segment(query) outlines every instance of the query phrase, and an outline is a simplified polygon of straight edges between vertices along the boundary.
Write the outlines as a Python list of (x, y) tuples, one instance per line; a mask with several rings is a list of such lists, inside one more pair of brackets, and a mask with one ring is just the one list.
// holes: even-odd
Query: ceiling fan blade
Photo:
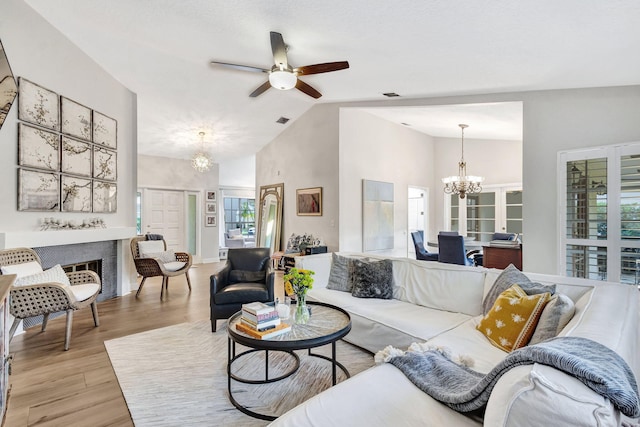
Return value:
[(252, 97), (256, 97), (260, 95), (270, 88), (271, 88), (271, 85), (269, 81), (267, 80), (266, 82), (252, 92), (249, 96)]
[(298, 79), (295, 87), (299, 90), (312, 97), (316, 99), (320, 98), (323, 95), (311, 86), (299, 79)]
[(281, 34), (276, 32), (270, 32), (271, 45), (273, 54), (274, 62), (276, 66), (283, 65), (285, 69), (288, 68), (288, 63), (286, 51), (286, 46), (284, 42), (283, 38)]
[(217, 65), (238, 70), (253, 72), (259, 72), (268, 73), (270, 70), (265, 69), (251, 66), (236, 64), (213, 61), (209, 62), (213, 65)]
[(341, 70), (349, 68), (349, 64), (348, 61), (340, 61), (334, 62), (310, 65), (296, 68), (293, 71), (299, 75), (306, 75), (323, 73)]

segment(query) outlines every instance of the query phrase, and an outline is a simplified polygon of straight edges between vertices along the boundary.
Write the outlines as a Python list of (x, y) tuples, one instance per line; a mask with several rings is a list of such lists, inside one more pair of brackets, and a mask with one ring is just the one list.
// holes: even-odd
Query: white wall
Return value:
[[(135, 227), (135, 197), (137, 141), (136, 132), (136, 96), (105, 71), (21, 0), (2, 0), (0, 19), (0, 37), (15, 77), (20, 76), (86, 106), (116, 119), (118, 126), (118, 181), (118, 208), (116, 213), (98, 215), (104, 219), (108, 227)], [(17, 212), (17, 120), (18, 100), (13, 105), (0, 132), (0, 170), (2, 174), (2, 184), (0, 190), (0, 231), (31, 231), (39, 229), (39, 221), (46, 212)], [(91, 213), (58, 213), (45, 215), (64, 219), (82, 219), (92, 217)]]
[(407, 256), (407, 225), (408, 186), (434, 188), (434, 144), (431, 137), (401, 125), (395, 124), (358, 109), (340, 108), (339, 172), (340, 178), (340, 234), (339, 239), (341, 251), (362, 251), (362, 179), (394, 183), (394, 250), (377, 252), (393, 256)]
[[(314, 158), (321, 144), (324, 149), (322, 160), (337, 156), (339, 109), (345, 107), (442, 105), (510, 101), (523, 101), (523, 233), (528, 236), (523, 252), (525, 271), (558, 274), (556, 167), (557, 151), (577, 148), (620, 143), (640, 140), (640, 86), (617, 87), (557, 90), (433, 98), (407, 99), (316, 105), (256, 155), (257, 169), (265, 172), (257, 174), (257, 185), (285, 181), (285, 190), (296, 185), (290, 174), (291, 165)], [(341, 190), (336, 182), (332, 184), (331, 175), (336, 175), (337, 160), (326, 162), (324, 171), (316, 169), (319, 176), (305, 177), (306, 181), (320, 181), (325, 183), (325, 192), (333, 194)], [(267, 172), (273, 164), (283, 173), (276, 178)], [(285, 230), (288, 226), (286, 222), (293, 208), (287, 204), (285, 208)], [(337, 206), (332, 206), (331, 215), (338, 216)], [(355, 233), (341, 227), (340, 232)], [(327, 234), (331, 229), (323, 222)], [(309, 154), (302, 149), (309, 147)], [(286, 132), (295, 128), (295, 132)]]
[[(191, 165), (191, 160), (185, 160), (154, 156), (138, 155), (138, 188), (146, 188), (200, 192), (200, 210), (204, 205), (204, 190), (218, 190), (218, 165), (214, 163), (213, 167), (209, 171), (202, 173), (195, 170)], [(204, 211), (201, 211), (199, 217), (200, 224), (199, 233), (201, 243), (199, 252), (203, 262), (210, 262), (219, 260), (219, 227), (205, 227), (204, 222)], [(222, 212), (221, 207), (221, 198), (217, 196), (218, 204), (218, 212)]]
[(225, 161), (219, 163), (219, 185), (222, 187), (236, 187), (253, 188), (255, 184), (256, 169), (255, 154), (247, 157), (237, 158)]
[[(282, 233), (283, 249), (291, 233), (300, 234), (307, 233), (323, 239), (330, 252), (338, 249), (338, 111), (332, 104), (319, 104), (312, 108), (313, 114), (306, 113), (290, 125), (273, 141), (256, 154), (256, 191), (262, 185), (284, 183), (283, 229)], [(323, 187), (323, 216), (296, 216), (296, 188)]]

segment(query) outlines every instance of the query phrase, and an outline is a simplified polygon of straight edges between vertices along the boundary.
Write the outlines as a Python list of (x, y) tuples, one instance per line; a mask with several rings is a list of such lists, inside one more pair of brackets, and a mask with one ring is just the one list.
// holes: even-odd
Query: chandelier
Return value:
[(212, 166), (213, 162), (210, 156), (205, 152), (204, 147), (204, 138), (205, 132), (198, 132), (201, 139), (201, 150), (194, 155), (192, 159), (192, 167), (199, 172), (205, 172), (209, 170)]
[(445, 194), (458, 194), (461, 199), (465, 198), (466, 194), (471, 194), (481, 192), (482, 188), (480, 184), (484, 181), (484, 177), (467, 175), (466, 170), (466, 163), (464, 159), (464, 129), (469, 126), (465, 124), (458, 124), (462, 132), (462, 153), (460, 161), (458, 164), (459, 171), (457, 176), (451, 176), (443, 178), (442, 181), (445, 184), (444, 189)]

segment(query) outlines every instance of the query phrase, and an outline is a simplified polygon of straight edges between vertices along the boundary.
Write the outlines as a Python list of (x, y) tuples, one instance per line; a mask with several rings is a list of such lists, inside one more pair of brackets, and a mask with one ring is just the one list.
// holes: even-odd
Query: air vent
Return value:
[(400, 95), (394, 92), (390, 92), (388, 93), (383, 93), (384, 96), (389, 97), (399, 97)]
[(401, 122), (402, 125), (410, 127), (412, 125), (410, 124), (405, 122)]
[(276, 123), (285, 124), (291, 119), (284, 117), (280, 117), (276, 122)]

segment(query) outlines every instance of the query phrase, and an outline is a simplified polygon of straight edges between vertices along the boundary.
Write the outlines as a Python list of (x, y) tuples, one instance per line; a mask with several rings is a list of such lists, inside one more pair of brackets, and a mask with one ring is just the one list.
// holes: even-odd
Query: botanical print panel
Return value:
[(92, 202), (92, 182), (90, 179), (86, 179), (62, 175), (62, 211), (69, 212), (91, 212)]
[(61, 101), (62, 129), (62, 133), (77, 137), (89, 141), (91, 140), (91, 109), (62, 96)]
[(117, 187), (115, 183), (97, 181), (93, 181), (93, 213), (112, 213), (117, 211)]
[(60, 193), (59, 176), (57, 173), (48, 173), (35, 171), (19, 168), (19, 181), (18, 210), (23, 211), (60, 211)]
[(35, 84), (21, 77), (19, 78), (18, 119), (24, 121), (35, 124), (54, 130), (60, 130), (59, 117), (59, 105), (58, 96), (56, 93)]
[(60, 162), (60, 138), (58, 134), (34, 127), (19, 123), (18, 132), (19, 152), (18, 157), (18, 164), (22, 166), (26, 166), (45, 170), (58, 171)]
[(117, 148), (117, 121), (96, 111), (93, 111), (93, 142), (99, 144), (115, 149)]
[(62, 163), (61, 168), (62, 172), (66, 173), (91, 177), (92, 171), (92, 147), (90, 143), (79, 141), (62, 135)]
[(104, 179), (106, 180), (115, 181), (117, 177), (117, 152), (96, 146), (94, 146), (93, 173), (94, 178)]

